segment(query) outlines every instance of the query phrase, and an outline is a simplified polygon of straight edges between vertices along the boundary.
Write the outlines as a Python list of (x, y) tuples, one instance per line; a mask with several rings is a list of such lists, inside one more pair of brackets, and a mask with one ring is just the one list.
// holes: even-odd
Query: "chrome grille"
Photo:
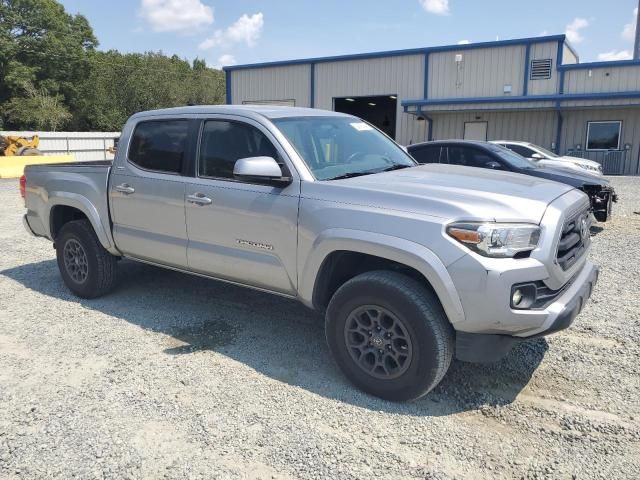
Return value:
[(563, 270), (567, 270), (577, 262), (584, 254), (590, 242), (590, 233), (591, 221), (588, 209), (587, 210), (579, 213), (565, 222), (558, 245), (557, 256), (557, 262)]

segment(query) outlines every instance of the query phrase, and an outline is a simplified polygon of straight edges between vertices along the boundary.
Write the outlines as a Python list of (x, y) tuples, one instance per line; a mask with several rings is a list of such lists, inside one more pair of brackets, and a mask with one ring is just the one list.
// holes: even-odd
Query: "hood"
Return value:
[(416, 213), (453, 220), (479, 220), (509, 222), (513, 221), (539, 223), (549, 203), (573, 189), (566, 185), (520, 174), (475, 168), (441, 164), (429, 164), (411, 168), (335, 181), (310, 182), (303, 185), (303, 195), (313, 198)]
[(563, 168), (558, 168), (546, 166), (539, 166), (539, 167), (523, 171), (523, 173), (534, 176), (567, 184), (576, 188), (581, 188), (586, 185), (597, 185), (605, 187), (609, 185), (609, 182), (604, 178), (590, 174), (585, 171), (584, 173), (576, 170), (571, 170)]
[(583, 158), (570, 156), (562, 156), (557, 159), (561, 161), (575, 162), (589, 165), (594, 166), (601, 166), (598, 162), (591, 160)]
[(559, 159), (554, 159), (552, 160), (537, 160), (536, 165), (548, 167), (555, 169), (566, 170), (570, 172), (601, 178), (603, 176), (601, 172), (588, 170), (577, 164), (572, 161), (565, 160)]

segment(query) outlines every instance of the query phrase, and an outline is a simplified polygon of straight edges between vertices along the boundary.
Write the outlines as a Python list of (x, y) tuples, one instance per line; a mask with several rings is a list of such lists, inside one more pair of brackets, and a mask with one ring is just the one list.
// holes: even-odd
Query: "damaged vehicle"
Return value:
[(538, 164), (504, 147), (491, 143), (477, 141), (455, 140), (448, 141), (434, 141), (415, 144), (408, 147), (408, 151), (420, 164), (439, 163), (513, 172), (559, 182), (581, 190), (589, 196), (592, 212), (596, 220), (600, 222), (606, 222), (612, 214), (612, 204), (617, 202), (617, 196), (609, 181), (586, 172), (572, 171)]
[(567, 329), (585, 307), (598, 280), (598, 267), (589, 260), (591, 218), (586, 194), (565, 184), (518, 174), (448, 165), (419, 165), (398, 145), (374, 127), (351, 115), (305, 108), (237, 105), (188, 107), (138, 113), (126, 123), (114, 161), (28, 166), (22, 188), (26, 199), (25, 229), (54, 243), (61, 279), (80, 298), (95, 298), (108, 293), (116, 284), (118, 259), (125, 258), (238, 285), (297, 300), (325, 316), (325, 336), (333, 357), (348, 379), (365, 392), (390, 400), (410, 400), (426, 394), (442, 380), (454, 358), (472, 362), (493, 362), (503, 357), (519, 342)]

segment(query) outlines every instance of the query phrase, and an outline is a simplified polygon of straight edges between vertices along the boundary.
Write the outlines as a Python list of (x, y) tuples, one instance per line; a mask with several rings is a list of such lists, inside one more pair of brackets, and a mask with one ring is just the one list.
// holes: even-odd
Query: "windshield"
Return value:
[(497, 145), (493, 144), (489, 144), (489, 148), (503, 160), (511, 166), (517, 168), (521, 169), (525, 169), (538, 168), (533, 162), (526, 158), (504, 147)]
[(536, 145), (531, 145), (532, 148), (534, 148), (539, 151), (545, 156), (549, 158), (558, 158), (559, 156), (543, 147)]
[(292, 117), (272, 120), (273, 122), (293, 146), (312, 172), (317, 180), (331, 180), (416, 166), (415, 162), (406, 152), (378, 130), (361, 120), (351, 117)]

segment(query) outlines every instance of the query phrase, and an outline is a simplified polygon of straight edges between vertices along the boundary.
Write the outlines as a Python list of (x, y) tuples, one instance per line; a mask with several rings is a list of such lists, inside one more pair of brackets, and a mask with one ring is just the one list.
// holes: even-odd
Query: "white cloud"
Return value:
[(426, 12), (438, 15), (449, 15), (449, 0), (419, 0), (419, 2), (422, 7)]
[(237, 64), (237, 60), (236, 59), (233, 55), (229, 54), (224, 54), (218, 58), (218, 62), (217, 67), (219, 69), (226, 66), (236, 65)]
[(636, 24), (638, 15), (638, 8), (635, 8), (633, 12), (633, 18), (631, 22), (627, 24), (625, 24), (623, 29), (622, 36), (625, 40), (631, 41), (635, 41)]
[(464, 45), (472, 43), (468, 40), (464, 39), (465, 40), (461, 40), (456, 43), (459, 45)]
[(139, 12), (140, 16), (150, 24), (153, 30), (161, 32), (172, 31), (188, 31), (195, 28), (209, 25), (214, 22), (214, 14), (212, 8), (203, 4), (200, 0), (142, 0)]
[(580, 31), (589, 26), (589, 22), (584, 18), (579, 17), (574, 19), (571, 23), (566, 26), (565, 34), (568, 40), (572, 43), (576, 44), (582, 42), (584, 38)]
[(249, 47), (254, 47), (262, 32), (264, 24), (264, 18), (262, 13), (258, 13), (250, 16), (244, 14), (233, 24), (229, 27), (223, 30), (219, 30), (215, 31), (213, 36), (207, 39), (199, 45), (201, 49), (210, 49), (219, 46), (229, 46), (239, 43), (244, 43)]
[(549, 34), (547, 30), (545, 30), (540, 32), (539, 32), (537, 36), (542, 37), (548, 36)]
[(617, 51), (613, 50), (605, 53), (598, 54), (598, 61), (608, 61), (627, 60), (632, 59), (632, 51), (625, 50)]

